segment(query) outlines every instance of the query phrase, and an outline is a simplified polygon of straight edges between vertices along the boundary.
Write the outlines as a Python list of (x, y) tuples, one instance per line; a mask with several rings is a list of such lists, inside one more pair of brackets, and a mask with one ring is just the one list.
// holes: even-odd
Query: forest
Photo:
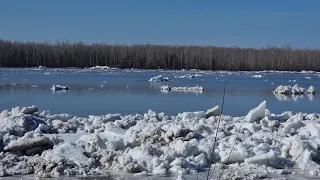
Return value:
[(173, 69), (177, 70), (182, 69), (217, 70), (242, 71), (275, 70), (282, 71), (296, 71), (307, 70), (320, 71), (320, 50), (307, 48), (301, 49), (296, 49), (292, 48), (288, 45), (281, 47), (273, 47), (267, 46), (263, 48), (256, 49), (252, 48), (226, 47), (204, 46), (154, 45), (150, 44), (136, 45), (110, 45), (102, 43), (96, 44), (86, 44), (82, 42), (77, 42), (71, 43), (67, 41), (51, 43), (21, 42), (17, 42), (0, 39), (0, 67), (33, 67), (44, 66), (52, 68), (59, 68), (76, 67), (81, 68), (97, 66), (106, 66), (123, 69), (125, 68), (148, 69)]

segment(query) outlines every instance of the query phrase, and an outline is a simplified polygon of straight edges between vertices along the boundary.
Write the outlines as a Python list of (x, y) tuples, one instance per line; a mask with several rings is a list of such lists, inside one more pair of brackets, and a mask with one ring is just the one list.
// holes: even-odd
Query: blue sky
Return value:
[(299, 48), (309, 47), (314, 48), (320, 48), (320, 0), (204, 0), (200, 1), (192, 0), (94, 0), (54, 0), (50, 1), (40, 0), (0, 0), (0, 39), (19, 41), (53, 42), (57, 40), (82, 41), (87, 43), (98, 42), (104, 42), (110, 44), (138, 44), (142, 43), (180, 45), (207, 45), (224, 46), (255, 47), (259, 48), (268, 44), (278, 46), (286, 44)]

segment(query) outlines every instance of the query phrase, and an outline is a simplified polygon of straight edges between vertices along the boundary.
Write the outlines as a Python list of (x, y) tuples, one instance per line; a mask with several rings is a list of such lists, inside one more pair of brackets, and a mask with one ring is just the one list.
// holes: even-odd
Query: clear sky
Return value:
[(231, 46), (246, 47), (255, 47), (259, 48), (268, 44), (278, 46), (286, 44), (299, 48), (309, 47), (320, 49), (320, 0), (0, 0), (0, 38), (5, 40), (24, 41), (47, 41), (54, 42), (58, 40), (82, 41), (87, 43), (98, 42), (104, 42), (110, 44), (138, 44), (142, 43), (180, 45), (188, 44), (197, 45)]

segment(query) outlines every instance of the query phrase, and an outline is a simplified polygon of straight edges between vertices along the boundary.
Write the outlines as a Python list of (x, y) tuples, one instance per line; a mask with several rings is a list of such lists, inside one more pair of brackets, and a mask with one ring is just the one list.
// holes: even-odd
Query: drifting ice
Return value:
[(88, 69), (95, 70), (103, 70), (110, 69), (110, 67), (106, 66), (93, 66), (95, 67), (91, 67)]
[(169, 81), (169, 78), (167, 77), (163, 77), (162, 75), (158, 75), (158, 76), (153, 77), (149, 79), (149, 82), (156, 82)]
[(188, 87), (189, 86), (183, 87), (175, 87), (164, 85), (161, 86), (161, 91), (170, 91), (185, 92), (203, 92), (204, 88), (202, 86)]
[(255, 75), (251, 76), (254, 78), (262, 78), (262, 75)]
[(298, 84), (297, 84), (293, 86), (288, 85), (290, 86), (285, 86), (281, 85), (277, 87), (274, 91), (275, 94), (288, 94), (286, 95), (295, 94), (315, 94), (315, 90), (313, 86), (310, 86), (307, 90), (303, 88), (298, 86)]
[(195, 77), (195, 75), (191, 74), (184, 74), (186, 75), (179, 76), (175, 76), (175, 78), (187, 78), (191, 79)]
[[(24, 108), (18, 107), (14, 108), (10, 111), (6, 110), (0, 113), (0, 176), (7, 176), (26, 174), (34, 174), (39, 177), (55, 177), (63, 175), (106, 175), (108, 170), (123, 171), (131, 173), (137, 173), (136, 176), (142, 176), (148, 174), (164, 175), (170, 173), (176, 173), (187, 171), (202, 171), (213, 164), (226, 166), (230, 171), (229, 177), (236, 176), (240, 179), (253, 179), (267, 169), (269, 174), (289, 173), (299, 169), (314, 175), (320, 175), (319, 154), (320, 140), (320, 114), (311, 114), (286, 112), (279, 115), (272, 114), (266, 108), (265, 101), (242, 117), (222, 116), (220, 128), (216, 129), (220, 114), (217, 106), (207, 111), (189, 112), (184, 112), (174, 116), (168, 116), (163, 113), (156, 113), (151, 110), (142, 115), (130, 115), (110, 114), (102, 116), (90, 116), (86, 118), (78, 117), (67, 114), (51, 114), (47, 111), (37, 112), (38, 108), (34, 106)], [(217, 131), (217, 145), (212, 154), (212, 148)]]
[(66, 86), (57, 85), (53, 85), (51, 88), (52, 91), (66, 91), (70, 89)]

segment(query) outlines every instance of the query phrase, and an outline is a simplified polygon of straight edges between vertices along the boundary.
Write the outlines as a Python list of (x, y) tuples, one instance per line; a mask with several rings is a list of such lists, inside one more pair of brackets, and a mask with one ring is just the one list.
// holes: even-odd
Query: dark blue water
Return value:
[[(57, 69), (0, 69), (0, 104), (0, 110), (9, 109), (16, 106), (26, 106), (35, 105), (39, 106), (40, 110), (49, 110), (53, 113), (68, 113), (80, 116), (86, 116), (90, 114), (97, 115), (112, 113), (133, 114), (146, 112), (150, 109), (168, 114), (174, 115), (180, 112), (204, 110), (211, 108), (216, 105), (221, 105), (223, 92), (223, 88), (231, 74), (224, 72), (199, 72), (167, 71), (99, 70), (94, 71), (71, 69), (67, 70)], [(320, 88), (320, 78), (318, 73), (262, 73), (234, 72), (226, 89), (224, 114), (236, 116), (246, 115), (249, 110), (255, 107), (265, 99), (267, 102), (267, 108), (274, 113), (280, 113), (284, 111), (319, 113), (320, 98), (316, 95), (312, 96), (290, 97), (285, 97), (285, 102), (282, 97), (275, 97), (272, 91), (279, 85), (291, 85), (298, 84), (306, 89), (312, 84), (316, 90)], [(192, 93), (172, 92), (164, 93), (160, 91), (160, 87), (163, 83), (172, 86), (203, 86), (206, 90), (202, 93)], [(154, 83), (148, 82), (149, 78), (161, 74), (170, 78), (170, 82)], [(50, 89), (53, 84), (67, 85), (71, 89), (66, 92), (52, 92)], [(197, 74), (201, 75), (191, 79), (180, 79), (173, 77), (188, 74)], [(261, 74), (263, 78), (253, 78), (252, 75)], [(296, 82), (288, 82), (291, 80), (296, 80)], [(36, 84), (38, 87), (31, 86)], [(305, 79), (309, 77), (312, 79)]]

